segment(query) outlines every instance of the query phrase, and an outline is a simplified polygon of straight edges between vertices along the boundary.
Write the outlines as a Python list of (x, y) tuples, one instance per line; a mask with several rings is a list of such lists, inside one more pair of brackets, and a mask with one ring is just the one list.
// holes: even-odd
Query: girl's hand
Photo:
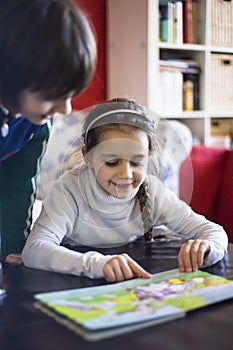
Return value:
[(103, 270), (105, 277), (108, 282), (118, 282), (129, 279), (139, 277), (150, 278), (151, 274), (147, 272), (139, 265), (129, 256), (126, 254), (122, 254), (115, 256), (107, 262), (104, 266)]
[(204, 258), (207, 256), (210, 250), (210, 246), (208, 242), (209, 241), (197, 239), (195, 240), (189, 240), (181, 246), (178, 256), (178, 258), (179, 268), (181, 272), (190, 272), (198, 270), (198, 267), (202, 266)]

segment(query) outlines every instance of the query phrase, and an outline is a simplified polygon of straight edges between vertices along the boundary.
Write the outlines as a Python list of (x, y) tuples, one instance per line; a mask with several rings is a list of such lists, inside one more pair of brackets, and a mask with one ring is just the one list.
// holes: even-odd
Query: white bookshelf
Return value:
[(232, 103), (232, 109), (225, 111), (219, 110), (211, 111), (211, 53), (229, 54), (233, 54), (233, 46), (229, 47), (223, 46), (211, 46), (211, 31), (211, 0), (203, 0), (199, 1), (203, 18), (203, 24), (201, 42), (200, 44), (172, 44), (159, 41), (159, 0), (107, 0), (107, 97), (112, 98), (118, 96), (132, 98), (156, 112), (158, 109), (160, 92), (161, 90), (158, 83), (159, 69), (159, 59), (168, 52), (171, 54), (181, 58), (185, 56), (196, 60), (199, 64), (201, 68), (200, 81), (200, 111), (183, 112), (177, 115), (162, 115), (162, 117), (169, 119), (176, 119), (180, 120), (189, 126), (192, 132), (193, 136), (197, 137), (201, 142), (207, 145), (209, 144), (211, 118), (233, 118), (233, 100)]

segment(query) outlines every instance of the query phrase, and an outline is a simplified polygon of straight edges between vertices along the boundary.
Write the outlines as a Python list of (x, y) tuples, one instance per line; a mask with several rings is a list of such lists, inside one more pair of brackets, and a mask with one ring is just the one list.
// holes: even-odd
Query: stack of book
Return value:
[(199, 35), (200, 21), (198, 1), (196, 0), (186, 0), (182, 1), (176, 0), (178, 1), (172, 1), (162, 2), (159, 8), (160, 14), (160, 41), (165, 42), (178, 44), (189, 43), (199, 43), (200, 41)]
[(163, 115), (178, 115), (185, 111), (190, 111), (199, 110), (199, 84), (200, 68), (197, 62), (192, 60), (185, 60), (179, 59), (181, 60), (160, 60), (159, 62), (160, 66), (159, 79), (160, 92), (158, 109), (157, 112)]

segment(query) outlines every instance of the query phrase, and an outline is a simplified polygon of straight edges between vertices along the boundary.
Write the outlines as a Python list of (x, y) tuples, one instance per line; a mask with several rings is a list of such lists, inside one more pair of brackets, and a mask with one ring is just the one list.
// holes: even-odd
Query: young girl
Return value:
[(28, 238), (22, 255), (24, 264), (29, 267), (78, 275), (84, 274), (92, 278), (104, 277), (111, 282), (126, 280), (138, 276), (149, 278), (150, 274), (141, 267), (126, 254), (116, 255), (103, 255), (92, 250), (84, 254), (68, 249), (60, 244), (85, 245), (95, 247), (108, 247), (126, 244), (144, 235), (146, 240), (152, 240), (152, 227), (165, 224), (172, 230), (187, 237), (187, 242), (182, 245), (178, 257), (180, 271), (196, 271), (198, 267), (213, 264), (222, 258), (227, 248), (227, 236), (223, 228), (207, 220), (203, 217), (193, 212), (190, 207), (164, 186), (156, 175), (147, 174), (151, 160), (156, 159), (155, 149), (156, 143), (156, 120), (151, 119), (149, 112), (132, 101), (116, 99), (112, 101), (98, 105), (87, 116), (83, 129), (84, 144), (82, 150), (85, 162), (81, 167), (66, 173), (52, 188), (47, 198), (44, 202), (42, 212)]
[(20, 256), (14, 255), (21, 252), (30, 229), (32, 208), (36, 192), (36, 176), (38, 172), (40, 160), (46, 146), (50, 131), (51, 119), (55, 113), (67, 114), (71, 113), (71, 99), (88, 85), (95, 69), (96, 55), (96, 47), (94, 37), (87, 20), (76, 5), (70, 0), (8, 0), (0, 2), (0, 145), (0, 257), (5, 258), (9, 262), (20, 262)]

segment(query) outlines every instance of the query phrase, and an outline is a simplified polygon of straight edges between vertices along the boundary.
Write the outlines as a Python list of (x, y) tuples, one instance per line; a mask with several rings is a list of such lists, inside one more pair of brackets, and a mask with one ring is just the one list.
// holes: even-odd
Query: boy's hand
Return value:
[(198, 270), (198, 267), (202, 266), (204, 258), (207, 256), (210, 250), (210, 246), (208, 242), (209, 241), (197, 239), (195, 240), (189, 240), (181, 246), (178, 256), (178, 258), (179, 268), (181, 272), (192, 272)]
[(121, 254), (116, 256), (115, 256), (107, 262), (104, 266), (103, 270), (105, 277), (108, 282), (121, 282), (121, 281), (133, 278), (139, 277), (150, 278), (151, 274), (146, 271), (139, 265), (129, 256), (126, 254)]
[(5, 258), (5, 262), (16, 265), (20, 265), (23, 264), (21, 256), (21, 254), (10, 254)]

